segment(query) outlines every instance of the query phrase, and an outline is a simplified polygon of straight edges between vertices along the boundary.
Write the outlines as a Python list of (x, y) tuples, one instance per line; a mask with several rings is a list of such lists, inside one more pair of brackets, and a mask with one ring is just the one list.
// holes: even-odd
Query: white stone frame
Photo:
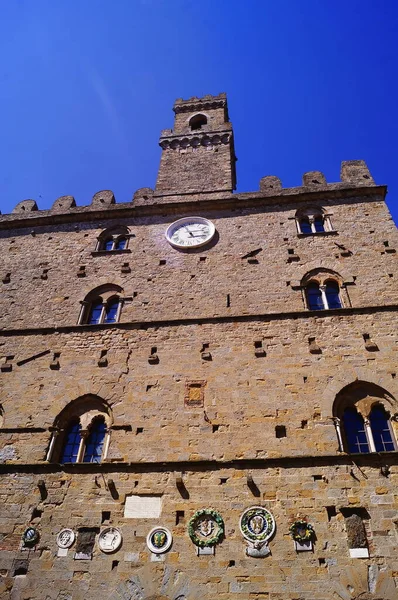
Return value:
[(112, 299), (118, 299), (118, 310), (117, 310), (115, 322), (119, 322), (123, 303), (123, 298), (119, 295), (120, 293), (113, 290), (109, 290), (109, 291), (98, 294), (98, 296), (94, 296), (92, 300), (85, 300), (81, 301), (81, 307), (79, 316), (78, 321), (78, 325), (90, 325), (87, 322), (92, 306), (97, 300), (102, 299), (102, 308), (100, 316), (98, 323), (92, 325), (103, 324), (105, 320), (106, 314), (106, 310), (107, 306)]
[(329, 281), (337, 284), (339, 291), (339, 297), (341, 305), (341, 309), (345, 307), (341, 293), (342, 288), (340, 282), (335, 278), (326, 273), (325, 276), (320, 279), (315, 277), (310, 279), (304, 284), (305, 294), (304, 293), (306, 308), (309, 310), (315, 310), (310, 308), (308, 299), (307, 288), (310, 284), (314, 283), (318, 285), (320, 290), (323, 304), (323, 309), (319, 310), (336, 310), (334, 309), (330, 309), (329, 306), (326, 293), (326, 285)]
[[(369, 419), (370, 411), (368, 415), (363, 415), (356, 405), (353, 406), (361, 416), (364, 422), (364, 427), (365, 433), (369, 447), (369, 453), (374, 453), (378, 452), (375, 446), (372, 429), (371, 428)], [(349, 451), (344, 448), (345, 444), (343, 440), (341, 418), (336, 416), (337, 417), (332, 417), (335, 427), (339, 446), (339, 451), (344, 452), (349, 454)], [(392, 442), (396, 452), (398, 449), (397, 441), (394, 430), (391, 424), (391, 421), (395, 415), (387, 417), (387, 422), (391, 437)], [(380, 402), (372, 405), (372, 410), (375, 405), (380, 404), (388, 415), (390, 415), (390, 411)], [(346, 431), (343, 429), (345, 441), (346, 441)], [(344, 406), (343, 411), (346, 408), (349, 406)]]
[[(129, 241), (131, 237), (135, 236), (131, 234), (128, 227), (124, 225), (115, 225), (103, 230), (97, 238), (97, 242), (95, 252), (114, 252), (116, 243), (121, 238), (126, 238), (126, 247), (122, 250), (127, 250), (129, 245)], [(105, 250), (104, 246), (107, 240), (109, 240), (111, 237), (113, 241), (112, 250)]]
[[(146, 541), (148, 547), (151, 552), (155, 554), (162, 554), (168, 551), (172, 545), (173, 539), (171, 531), (165, 527), (161, 526), (157, 526), (150, 530), (147, 536)], [(165, 545), (160, 549), (153, 545), (151, 541), (151, 538), (154, 533), (159, 530), (164, 531), (167, 537), (167, 541)]]
[[(297, 233), (301, 235), (316, 235), (334, 231), (329, 215), (325, 213), (322, 208), (314, 207), (297, 211), (295, 217)], [(301, 226), (300, 221), (306, 218), (310, 221), (311, 233), (306, 233), (301, 230)], [(321, 217), (323, 221), (324, 231), (320, 232), (316, 231), (314, 222), (316, 217)]]
[[(90, 428), (95, 420), (99, 417), (103, 417), (106, 428), (103, 445), (103, 448), (100, 463), (107, 459), (106, 458), (109, 450), (110, 440), (110, 418), (106, 413), (99, 411), (89, 411), (79, 417), (78, 421), (81, 426), (80, 435), (81, 436), (78, 453), (77, 454), (76, 463), (82, 463), (84, 458), (86, 447), (86, 441), (90, 433)], [(46, 458), (47, 463), (52, 461), (57, 443), (61, 433), (65, 438), (65, 433), (73, 419), (73, 415), (64, 428), (58, 428), (52, 432), (52, 436)], [(59, 455), (61, 455), (65, 439), (62, 439), (62, 447), (58, 448)], [(91, 415), (88, 421), (87, 416)]]

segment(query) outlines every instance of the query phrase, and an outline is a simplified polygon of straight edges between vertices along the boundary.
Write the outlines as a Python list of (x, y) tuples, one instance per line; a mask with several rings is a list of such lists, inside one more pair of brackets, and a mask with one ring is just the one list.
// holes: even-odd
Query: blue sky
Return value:
[(74, 195), (78, 204), (89, 204), (94, 193), (102, 189), (113, 189), (117, 202), (128, 202), (139, 187), (154, 187), (160, 156), (158, 140), (161, 129), (173, 127), (172, 105), (176, 98), (228, 92), (230, 119), (234, 125), (238, 175), (238, 191), (254, 191), (263, 175), (279, 175), (285, 187), (299, 185), (304, 171), (323, 170), (328, 181), (338, 181), (341, 160), (365, 159), (377, 183), (389, 185), (388, 205), (398, 223), (397, 139), (398, 41), (398, 2), (394, 0), (90, 0), (0, 0), (0, 111), (2, 115), (0, 157), (0, 207), (3, 213), (10, 212), (17, 202), (31, 197), (43, 208), (48, 208), (59, 195)]

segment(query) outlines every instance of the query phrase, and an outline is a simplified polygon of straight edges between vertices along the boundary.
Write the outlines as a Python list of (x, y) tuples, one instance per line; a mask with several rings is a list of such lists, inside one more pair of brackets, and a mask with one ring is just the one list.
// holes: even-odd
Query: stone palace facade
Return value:
[(112, 191), (97, 192), (88, 206), (76, 206), (73, 196), (58, 197), (50, 210), (39, 210), (33, 199), (20, 202), (10, 214), (0, 216), (1, 285), (0, 378), (0, 598), (9, 600), (364, 600), (396, 600), (398, 596), (398, 434), (397, 231), (385, 204), (386, 186), (377, 186), (363, 160), (342, 162), (340, 183), (327, 183), (321, 171), (304, 173), (302, 187), (283, 188), (277, 176), (263, 177), (256, 192), (233, 193), (236, 183), (234, 139), (225, 94), (176, 101), (174, 128), (162, 131), (160, 168), (155, 189), (140, 188), (129, 203), (116, 203)]

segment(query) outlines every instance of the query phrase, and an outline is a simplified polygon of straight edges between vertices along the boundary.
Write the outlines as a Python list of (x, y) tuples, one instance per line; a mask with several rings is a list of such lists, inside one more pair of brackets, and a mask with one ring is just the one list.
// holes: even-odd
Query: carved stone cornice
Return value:
[(163, 150), (168, 150), (185, 149), (189, 147), (198, 148), (201, 146), (207, 147), (220, 145), (222, 144), (226, 145), (230, 142), (232, 135), (231, 133), (217, 134), (208, 134), (205, 133), (201, 134), (197, 134), (190, 136), (173, 137), (173, 139), (160, 138), (159, 144)]

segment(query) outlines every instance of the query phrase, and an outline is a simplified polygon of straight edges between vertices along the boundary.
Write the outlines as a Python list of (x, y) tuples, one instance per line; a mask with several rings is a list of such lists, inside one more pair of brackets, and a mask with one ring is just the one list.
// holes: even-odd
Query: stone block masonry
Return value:
[[(225, 94), (176, 101), (174, 127), (161, 133), (162, 154), (156, 188), (137, 189), (130, 203), (117, 204), (111, 190), (96, 192), (90, 205), (77, 207), (73, 195), (58, 198), (50, 210), (40, 210), (34, 200), (21, 201), (10, 215), (0, 215), (1, 288), (0, 373), (0, 599), (11, 600), (212, 600), (216, 596), (224, 600), (396, 600), (398, 592), (398, 496), (397, 257), (398, 235), (385, 203), (386, 186), (376, 185), (364, 161), (343, 161), (339, 183), (328, 183), (318, 170), (303, 174), (303, 186), (284, 189), (278, 176), (263, 177), (257, 191), (236, 194), (234, 136)], [(181, 217), (200, 216), (215, 224), (216, 235), (204, 246), (175, 249), (165, 238), (166, 227)], [(254, 542), (244, 538), (239, 518), (250, 507), (264, 507), (275, 518), (276, 530), (268, 540), (261, 539), (262, 517), (249, 523)], [(211, 545), (218, 523), (211, 518), (195, 521), (203, 547), (196, 547), (190, 536), (193, 516), (204, 509), (221, 516), (225, 533)], [(311, 524), (315, 533), (308, 551), (298, 551), (290, 529), (297, 521)], [(149, 531), (163, 527), (171, 533), (172, 545), (156, 554), (146, 542)], [(100, 547), (100, 534), (110, 545), (116, 528), (123, 543), (109, 552)], [(58, 535), (64, 529), (72, 530), (75, 541), (68, 548), (60, 546)]]

